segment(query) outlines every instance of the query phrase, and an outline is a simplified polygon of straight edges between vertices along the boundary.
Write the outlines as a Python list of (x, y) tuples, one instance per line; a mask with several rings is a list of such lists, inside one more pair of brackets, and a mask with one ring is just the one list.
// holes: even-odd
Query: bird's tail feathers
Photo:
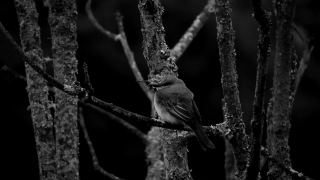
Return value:
[(192, 127), (193, 130), (197, 138), (200, 145), (205, 152), (207, 148), (215, 149), (215, 146), (214, 145), (207, 136), (204, 131), (201, 125), (197, 122), (194, 127)]

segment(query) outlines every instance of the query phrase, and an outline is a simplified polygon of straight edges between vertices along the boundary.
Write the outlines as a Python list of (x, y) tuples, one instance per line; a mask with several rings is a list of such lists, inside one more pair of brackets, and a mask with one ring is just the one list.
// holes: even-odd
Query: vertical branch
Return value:
[[(292, 24), (295, 12), (296, 0), (274, 0), (273, 5), (277, 16), (276, 55), (274, 68), (273, 91), (272, 103), (270, 120), (268, 118), (268, 149), (272, 156), (273, 156), (286, 165), (291, 165), (290, 154), (290, 149), (288, 145), (288, 141), (290, 129), (290, 120), (289, 118), (291, 103), (290, 99), (292, 94), (290, 86), (291, 86), (291, 79), (290, 72), (292, 69), (292, 63), (291, 59), (292, 55), (292, 44), (293, 40), (292, 31)], [(291, 179), (290, 175), (284, 172), (284, 171), (271, 161), (269, 165), (269, 170), (268, 175), (269, 179)]]
[[(56, 173), (57, 169), (55, 161), (55, 143), (53, 130), (53, 119), (50, 113), (49, 106), (47, 82), (34, 70), (25, 62), (25, 67), (27, 79), (27, 87), (34, 130), (35, 135), (36, 147), (38, 157), (39, 165), (40, 179), (47, 180), (52, 180), (56, 179)], [(18, 17), (20, 28), (20, 36), (23, 50), (28, 57), (42, 69), (45, 70), (45, 63), (42, 59), (42, 51), (40, 47), (40, 29), (37, 23), (38, 19), (38, 14), (33, 0), (15, 0), (15, 5)]]
[(239, 92), (237, 88), (237, 79), (236, 66), (235, 62), (236, 60), (235, 55), (234, 42), (235, 34), (232, 27), (231, 14), (231, 9), (228, 0), (216, 0), (216, 10), (217, 34), (221, 67), (222, 77), (221, 83), (222, 82), (224, 109), (223, 107), (226, 122), (230, 128), (230, 133), (227, 137), (233, 147), (234, 153), (236, 159), (237, 171), (237, 177), (243, 177), (245, 172), (249, 154), (248, 153), (248, 147), (247, 138), (245, 132), (245, 126), (242, 120), (242, 114), (240, 101), (239, 96)]
[(174, 58), (170, 57), (170, 52), (166, 44), (165, 39), (165, 31), (162, 22), (161, 16), (163, 12), (163, 8), (159, 0), (139, 0), (139, 4), (138, 6), (140, 13), (141, 23), (142, 29), (141, 29), (143, 37), (143, 53), (148, 65), (150, 72), (150, 78), (152, 78), (158, 75), (177, 74), (177, 67), (174, 62)]
[(235, 175), (236, 171), (235, 160), (233, 152), (232, 146), (226, 138), (225, 140), (225, 149), (226, 147), (225, 154), (225, 161), (224, 165), (225, 171), (225, 179), (228, 180), (235, 180)]
[(163, 158), (164, 160), (163, 153), (163, 148), (161, 142), (160, 132), (160, 128), (158, 127), (152, 127), (148, 134), (149, 143), (146, 147), (146, 151), (148, 166), (148, 171), (147, 175), (146, 180), (166, 180), (166, 173), (164, 167), (164, 163)]
[[(165, 76), (169, 74), (177, 75), (177, 67), (174, 61), (174, 57), (170, 57), (170, 52), (166, 44), (164, 36), (165, 35), (161, 17), (163, 12), (163, 8), (159, 0), (140, 0), (138, 7), (140, 12), (143, 40), (143, 52), (147, 62), (150, 71), (149, 78), (156, 79), (160, 76)], [(155, 150), (163, 150), (163, 162), (166, 172), (166, 179), (192, 179), (189, 171), (187, 157), (187, 142), (182, 140), (181, 135), (185, 132), (178, 132), (174, 130), (160, 129), (161, 146), (157, 145)], [(158, 178), (164, 178), (160, 169), (158, 169), (157, 174), (148, 174), (148, 178), (157, 175), (161, 176)], [(155, 158), (161, 158), (162, 154), (158, 154)], [(154, 159), (157, 162), (161, 164), (160, 159)]]
[[(75, 0), (47, 0), (43, 3), (49, 8), (49, 16), (48, 21), (51, 28), (54, 71), (54, 76), (56, 80), (65, 84), (72, 86), (76, 85), (77, 61), (75, 54), (77, 49), (76, 34), (76, 22), (75, 22), (77, 13)], [(58, 179), (75, 180), (79, 179), (79, 166), (78, 153), (79, 133), (77, 125), (77, 97), (73, 97), (57, 89), (55, 96), (56, 102), (55, 120), (56, 140), (56, 150), (57, 148), (56, 158), (58, 165)]]
[(250, 160), (246, 178), (248, 179), (257, 180), (260, 170), (260, 154), (262, 142), (261, 143), (263, 129), (263, 125), (265, 118), (264, 101), (266, 84), (267, 72), (267, 61), (270, 55), (271, 47), (270, 41), (271, 19), (271, 14), (268, 12), (262, 9), (261, 0), (253, 0), (254, 16), (255, 20), (258, 22), (259, 26), (258, 55), (258, 62), (255, 91), (253, 107), (253, 118), (251, 122), (252, 136), (252, 144), (251, 149)]

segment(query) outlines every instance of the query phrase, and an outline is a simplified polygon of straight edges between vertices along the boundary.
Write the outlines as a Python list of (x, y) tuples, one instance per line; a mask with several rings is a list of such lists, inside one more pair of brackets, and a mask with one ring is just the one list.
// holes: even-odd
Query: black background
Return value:
[[(83, 75), (81, 67), (83, 62), (88, 63), (91, 80), (95, 90), (95, 96), (107, 102), (111, 102), (123, 108), (146, 116), (150, 116), (150, 103), (136, 82), (120, 44), (100, 33), (89, 21), (84, 11), (86, 1), (78, 0), (78, 9), (77, 29), (79, 46), (76, 57), (79, 61), (79, 81), (83, 81)], [(310, 65), (303, 77), (295, 99), (292, 115), (290, 141), (292, 164), (293, 168), (316, 179), (320, 178), (318, 171), (320, 158), (317, 147), (319, 142), (320, 94), (320, 69), (319, 54), (317, 44), (319, 37), (320, 12), (316, 0), (305, 0), (297, 2), (295, 22), (305, 36), (315, 38), (316, 45), (310, 60)], [(26, 82), (15, 78), (7, 72), (0, 72), (0, 116), (1, 120), (0, 129), (1, 146), (0, 150), (1, 176), (13, 179), (38, 179), (38, 172), (37, 157), (30, 113), (27, 109), (29, 104), (26, 89)], [(213, 14), (181, 58), (177, 63), (180, 77), (195, 95), (195, 100), (203, 118), (203, 125), (209, 125), (223, 122), (222, 116), (221, 103), (222, 96), (220, 66), (216, 36), (216, 28), (215, 17)], [(108, 171), (126, 179), (144, 179), (147, 169), (143, 144), (130, 132), (117, 123), (112, 121), (89, 108), (85, 108), (84, 114), (87, 127), (101, 165)], [(232, 14), (233, 26), (236, 33), (235, 46), (237, 54), (237, 61), (238, 81), (244, 121), (246, 125), (246, 131), (250, 134), (250, 121), (252, 117), (252, 107), (255, 84), (258, 33), (257, 24), (252, 17), (252, 8), (251, 1), (232, 1)], [(118, 33), (114, 12), (119, 11), (123, 14), (125, 31), (139, 68), (144, 78), (148, 76), (148, 69), (142, 53), (142, 39), (139, 13), (136, 0), (94, 0), (92, 7), (95, 16), (102, 26), (114, 33)], [(172, 48), (206, 4), (206, 0), (161, 0), (165, 10), (163, 16), (163, 24), (166, 31), (166, 40), (169, 47)], [(203, 152), (194, 138), (189, 141), (189, 163), (194, 179), (224, 179), (224, 146), (222, 138), (210, 137), (218, 149)], [(14, 49), (2, 33), (0, 39), (0, 67), (6, 65), (20, 74), (25, 75), (24, 64), (20, 55)], [(0, 20), (17, 42), (19, 42), (19, 27), (13, 1), (9, 0), (0, 0)], [(94, 170), (87, 145), (80, 130), (80, 179), (108, 179)], [(47, 21), (48, 8), (43, 7), (42, 1), (36, 0), (37, 8), (40, 15), (39, 22), (41, 29), (42, 46), (45, 57), (51, 57), (51, 50), (50, 31)], [(273, 63), (275, 56), (275, 20), (273, 15), (272, 46), (272, 53), (269, 61), (266, 104), (271, 97), (270, 88), (272, 87)], [(300, 59), (304, 47), (301, 40), (295, 35), (294, 42)], [(149, 127), (133, 122), (131, 122), (146, 133)], [(264, 7), (270, 11), (272, 10), (270, 1), (264, 1)]]

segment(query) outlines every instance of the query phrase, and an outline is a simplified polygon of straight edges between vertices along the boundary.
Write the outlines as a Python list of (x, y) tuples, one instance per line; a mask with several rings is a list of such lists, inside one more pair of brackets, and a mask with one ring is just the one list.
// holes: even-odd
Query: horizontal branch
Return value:
[(107, 116), (119, 123), (128, 129), (132, 132), (143, 141), (143, 143), (147, 145), (149, 142), (148, 137), (135, 127), (124, 120), (115, 115), (100, 108), (96, 106), (89, 104), (85, 103), (82, 101), (78, 101), (79, 105), (83, 107), (89, 107), (94, 110), (99, 112), (100, 113), (105, 116)]

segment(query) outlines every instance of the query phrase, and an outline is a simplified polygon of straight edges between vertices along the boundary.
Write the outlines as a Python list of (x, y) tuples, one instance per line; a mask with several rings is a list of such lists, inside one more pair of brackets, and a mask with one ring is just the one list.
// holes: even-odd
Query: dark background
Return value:
[[(103, 100), (114, 104), (123, 108), (146, 116), (150, 116), (150, 103), (136, 82), (129, 66), (121, 45), (102, 34), (90, 23), (84, 11), (86, 1), (78, 0), (78, 47), (77, 58), (79, 62), (79, 81), (83, 81), (82, 64), (87, 62), (92, 83), (95, 89), (95, 96)], [(317, 44), (319, 38), (320, 22), (320, 11), (316, 0), (302, 0), (297, 2), (295, 22), (305, 36), (315, 38), (316, 45), (310, 60), (310, 64), (302, 79), (294, 104), (291, 121), (292, 126), (289, 144), (291, 148), (292, 165), (294, 169), (316, 179), (320, 178), (318, 171), (320, 158), (317, 146), (319, 142), (320, 98), (320, 69), (319, 54)], [(0, 126), (1, 150), (1, 176), (13, 179), (38, 179), (38, 172), (37, 157), (30, 113), (27, 109), (29, 104), (26, 89), (26, 82), (15, 78), (10, 73), (1, 71), (0, 76), (0, 102), (1, 122)], [(212, 16), (177, 63), (180, 77), (195, 95), (195, 100), (203, 118), (203, 125), (212, 125), (223, 122), (222, 116), (221, 103), (222, 96), (220, 67), (216, 37), (216, 29), (215, 16)], [(144, 179), (147, 169), (143, 144), (130, 132), (117, 123), (86, 107), (84, 114), (87, 127), (101, 165), (108, 171), (126, 179)], [(252, 117), (252, 107), (255, 84), (258, 33), (257, 24), (252, 17), (252, 8), (251, 1), (232, 1), (232, 14), (233, 26), (236, 32), (235, 46), (237, 54), (237, 61), (238, 81), (243, 114), (247, 132), (250, 133), (250, 121)], [(102, 26), (114, 33), (118, 33), (114, 12), (119, 11), (123, 14), (125, 31), (139, 68), (144, 78), (148, 76), (148, 69), (142, 53), (142, 39), (139, 13), (136, 0), (94, 0), (92, 9), (95, 16)], [(165, 10), (163, 16), (163, 24), (166, 31), (166, 40), (168, 45), (171, 49), (190, 25), (206, 4), (206, 0), (161, 0)], [(224, 145), (221, 138), (210, 137), (218, 149), (214, 150), (202, 151), (195, 138), (191, 139), (189, 143), (189, 163), (194, 179), (224, 179), (223, 161)], [(0, 33), (0, 67), (6, 65), (20, 74), (25, 75), (24, 64), (20, 55), (14, 49), (4, 35)], [(9, 0), (0, 0), (0, 20), (19, 44), (19, 27), (13, 1)], [(93, 169), (91, 158), (87, 145), (80, 130), (80, 179), (108, 179)], [(45, 57), (51, 57), (51, 50), (50, 31), (47, 21), (48, 8), (43, 7), (42, 1), (37, 0), (37, 9), (40, 14), (39, 23), (41, 27), (42, 45)], [(266, 104), (271, 97), (270, 90), (272, 86), (273, 66), (275, 55), (275, 20), (273, 15), (272, 52), (269, 60)], [(301, 40), (295, 35), (294, 42), (300, 59), (304, 47)], [(148, 128), (143, 125), (130, 121), (146, 133)], [(264, 1), (264, 7), (272, 11), (270, 1)]]

